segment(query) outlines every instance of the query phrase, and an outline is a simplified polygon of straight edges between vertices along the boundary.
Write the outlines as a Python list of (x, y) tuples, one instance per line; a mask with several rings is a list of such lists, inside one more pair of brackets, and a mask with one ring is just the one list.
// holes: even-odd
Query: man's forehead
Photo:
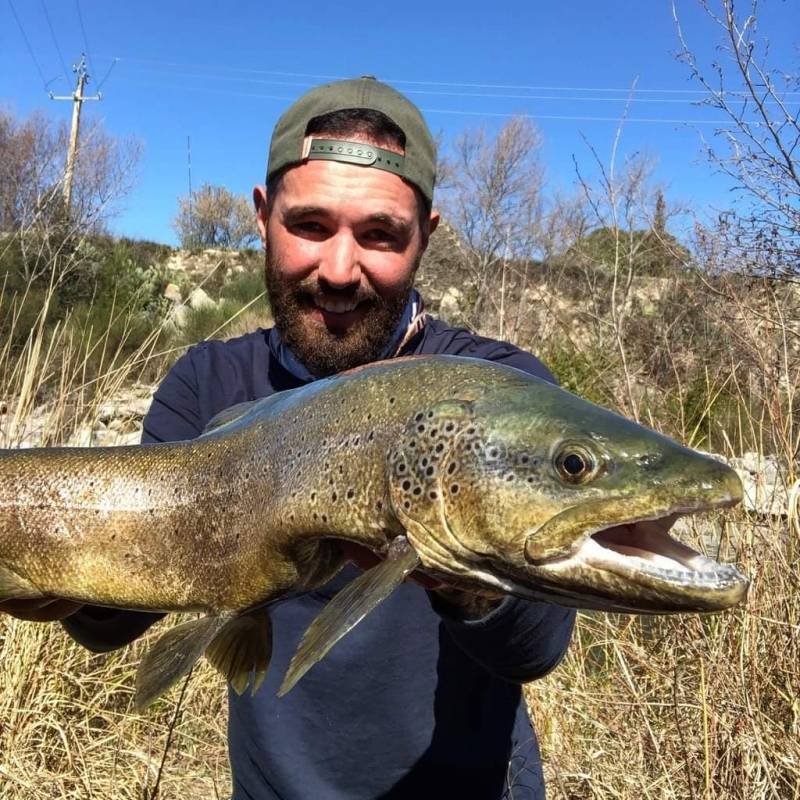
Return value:
[(284, 173), (276, 202), (283, 211), (292, 208), (309, 212), (313, 209), (321, 211), (342, 209), (357, 210), (362, 217), (382, 215), (409, 222), (416, 218), (417, 210), (417, 200), (413, 187), (401, 178), (385, 171), (356, 165), (324, 161), (310, 161), (289, 169)]

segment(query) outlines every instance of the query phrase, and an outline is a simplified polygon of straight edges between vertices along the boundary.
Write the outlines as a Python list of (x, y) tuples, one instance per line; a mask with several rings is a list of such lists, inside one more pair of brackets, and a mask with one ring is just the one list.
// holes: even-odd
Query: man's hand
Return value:
[[(406, 579), (415, 582), (427, 590), (436, 593), (448, 614), (459, 619), (478, 619), (489, 613), (502, 602), (504, 595), (490, 590), (478, 592), (467, 592), (430, 577), (415, 569)], [(361, 569), (365, 571), (377, 565), (382, 559), (366, 547), (346, 541), (339, 541), (340, 546), (345, 557)]]
[(67, 618), (84, 606), (82, 604), (55, 598), (46, 597), (33, 600), (12, 600), (0, 601), (0, 614), (5, 613), (17, 618), (28, 621), (46, 622), (57, 621)]

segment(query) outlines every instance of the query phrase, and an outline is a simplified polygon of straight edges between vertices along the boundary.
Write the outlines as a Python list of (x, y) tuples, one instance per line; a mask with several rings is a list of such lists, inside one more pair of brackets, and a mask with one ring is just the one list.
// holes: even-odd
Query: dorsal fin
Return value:
[(255, 400), (251, 401), (247, 401), (236, 404), (216, 414), (206, 425), (201, 435), (205, 435), (211, 432), (236, 421), (242, 418), (258, 404), (262, 400)]

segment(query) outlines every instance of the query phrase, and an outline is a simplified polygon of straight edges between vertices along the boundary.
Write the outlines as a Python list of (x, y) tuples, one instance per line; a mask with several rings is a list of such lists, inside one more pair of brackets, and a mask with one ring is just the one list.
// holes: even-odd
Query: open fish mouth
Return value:
[(734, 566), (721, 564), (678, 541), (668, 533), (678, 519), (685, 514), (673, 513), (668, 516), (617, 525), (594, 532), (584, 540), (576, 555), (588, 564), (621, 575), (629, 576), (632, 572), (653, 577), (668, 584), (687, 585), (712, 589), (724, 589), (729, 587), (732, 581), (745, 580)]
[(718, 611), (734, 606), (745, 597), (749, 582), (733, 565), (721, 564), (673, 538), (669, 533), (678, 518), (719, 508), (720, 504), (671, 511), (661, 516), (636, 519), (590, 531), (569, 555), (552, 559), (534, 568), (542, 588), (572, 605), (609, 610), (660, 613), (687, 611)]

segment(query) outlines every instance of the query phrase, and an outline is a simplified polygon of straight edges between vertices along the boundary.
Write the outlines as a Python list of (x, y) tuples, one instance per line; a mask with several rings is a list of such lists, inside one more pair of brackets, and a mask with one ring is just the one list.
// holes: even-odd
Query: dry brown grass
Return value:
[(736, 798), (785, 800), (800, 797), (800, 572), (798, 530), (790, 534), (786, 520), (754, 521), (741, 512), (725, 530), (741, 570), (753, 580), (746, 605), (726, 614), (655, 618), (581, 613), (576, 637), (564, 663), (552, 675), (526, 689), (530, 710), (539, 730), (552, 796), (574, 800), (586, 798)]
[[(539, 733), (552, 797), (575, 799), (736, 798), (783, 800), (800, 797), (800, 527), (792, 520), (753, 518), (739, 512), (724, 528), (729, 556), (754, 580), (746, 606), (721, 615), (651, 618), (581, 613), (575, 640), (563, 664), (547, 678), (528, 687), (527, 696)], [(133, 677), (140, 655), (165, 624), (129, 648), (107, 655), (92, 655), (70, 641), (58, 626), (19, 622), (0, 617), (0, 800), (87, 798), (151, 799), (158, 783), (158, 798), (224, 798), (231, 792), (226, 749), (226, 707), (223, 682), (204, 664), (197, 668), (180, 706), (177, 689), (144, 715), (132, 712)], [(21, 355), (0, 350), (0, 376), (10, 411), (3, 429), (5, 446), (17, 444), (31, 410), (48, 394), (52, 406), (47, 442), (62, 442), (118, 386), (137, 377), (144, 363), (161, 356), (147, 349), (121, 363), (110, 353), (100, 379), (89, 384), (82, 379), (83, 345), (39, 325)], [(768, 307), (770, 331), (748, 339), (750, 309), (742, 303), (730, 306), (737, 336), (764, 358), (753, 358), (755, 384), (742, 384), (734, 418), (787, 464), (786, 481), (798, 479), (791, 469), (799, 440), (792, 413), (798, 379), (795, 356), (788, 344), (797, 333), (780, 315), (780, 304)], [(665, 421), (659, 392), (641, 394), (640, 416), (653, 422)], [(710, 399), (720, 386), (716, 377), (708, 382), (707, 425), (714, 410)], [(628, 362), (640, 385), (647, 379), (646, 365)], [(756, 372), (766, 358), (774, 370), (766, 377)], [(668, 355), (678, 363), (683, 356), (674, 341)], [(673, 428), (694, 429), (687, 421), (673, 419)], [(752, 386), (760, 395), (754, 406)], [(557, 336), (564, 326), (552, 325)]]

